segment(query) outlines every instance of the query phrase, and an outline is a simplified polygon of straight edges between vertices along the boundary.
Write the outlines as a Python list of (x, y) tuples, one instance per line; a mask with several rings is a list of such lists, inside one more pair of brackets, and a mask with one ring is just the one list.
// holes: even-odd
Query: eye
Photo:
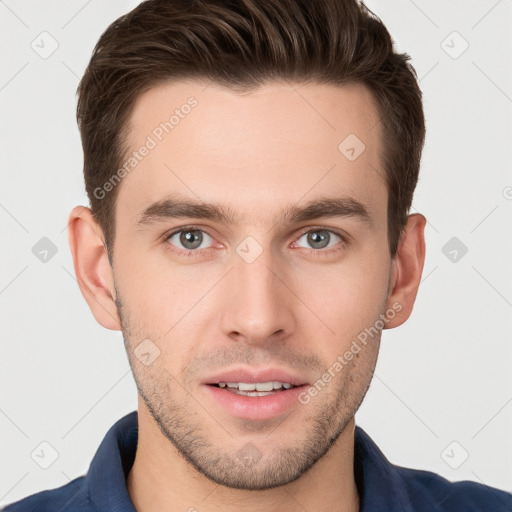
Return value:
[[(323, 229), (318, 229), (316, 230), (311, 230), (304, 234), (298, 238), (296, 244), (301, 247), (317, 249), (324, 249), (329, 248), (334, 246), (341, 241), (342, 243), (344, 240), (341, 235), (337, 234), (332, 231)], [(299, 244), (302, 239), (305, 239), (305, 241), (310, 247)]]
[[(198, 229), (182, 229), (171, 234), (167, 239), (167, 241), (179, 249), (183, 249), (193, 251), (197, 249), (202, 249), (206, 248), (212, 243), (213, 239), (212, 237), (202, 230)], [(203, 246), (203, 242), (207, 244), (206, 246)]]

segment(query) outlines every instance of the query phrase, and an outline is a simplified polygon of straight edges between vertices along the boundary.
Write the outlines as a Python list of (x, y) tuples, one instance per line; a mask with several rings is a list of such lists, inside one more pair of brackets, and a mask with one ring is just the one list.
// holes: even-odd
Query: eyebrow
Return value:
[[(150, 205), (139, 214), (137, 220), (137, 225), (145, 225), (169, 219), (186, 218), (205, 219), (224, 224), (233, 225), (243, 221), (240, 215), (234, 210), (223, 205), (171, 197), (167, 197)], [(303, 206), (293, 205), (281, 210), (275, 220), (275, 224), (281, 222), (298, 223), (324, 217), (332, 218), (339, 217), (352, 217), (372, 225), (372, 219), (368, 209), (362, 202), (350, 197), (324, 197), (310, 201)]]

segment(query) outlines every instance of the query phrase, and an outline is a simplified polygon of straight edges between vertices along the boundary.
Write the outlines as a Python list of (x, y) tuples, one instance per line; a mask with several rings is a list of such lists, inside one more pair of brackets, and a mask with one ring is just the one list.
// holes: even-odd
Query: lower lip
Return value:
[(307, 386), (305, 385), (299, 386), (264, 396), (250, 396), (242, 395), (211, 385), (204, 385), (208, 394), (222, 407), (231, 415), (240, 419), (259, 420), (266, 420), (278, 417), (286, 413), (296, 405), (299, 404), (298, 396)]

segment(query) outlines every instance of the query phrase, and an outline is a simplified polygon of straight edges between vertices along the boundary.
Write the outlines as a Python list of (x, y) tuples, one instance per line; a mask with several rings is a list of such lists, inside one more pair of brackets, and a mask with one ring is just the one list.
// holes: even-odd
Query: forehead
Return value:
[(117, 214), (133, 218), (148, 205), (174, 193), (201, 200), (228, 204), (233, 208), (248, 214), (244, 217), (257, 223), (267, 211), (270, 216), (279, 207), (318, 195), (349, 195), (368, 205), (368, 209), (376, 215), (387, 203), (387, 193), (381, 161), (380, 127), (375, 100), (369, 90), (361, 85), (336, 86), (319, 84), (270, 83), (248, 93), (240, 94), (215, 84), (188, 81), (162, 84), (141, 95), (136, 101), (128, 126), (127, 140), (130, 150), (124, 162), (126, 169), (118, 197)]

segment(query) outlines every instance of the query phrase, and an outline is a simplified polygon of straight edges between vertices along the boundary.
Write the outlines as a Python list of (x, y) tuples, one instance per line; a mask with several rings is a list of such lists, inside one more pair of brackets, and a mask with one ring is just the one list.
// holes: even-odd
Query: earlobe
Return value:
[(423, 271), (425, 256), (425, 248), (424, 231), (427, 219), (421, 214), (413, 214), (408, 217), (408, 221), (401, 237), (397, 252), (392, 262), (392, 273), (390, 286), (391, 290), (388, 299), (388, 307), (396, 311), (396, 315), (386, 323), (386, 328), (396, 327), (404, 323), (411, 315)]
[(76, 206), (70, 213), (68, 224), (68, 234), (75, 272), (80, 289), (94, 316), (101, 325), (108, 329), (121, 330), (121, 325), (115, 301), (115, 292), (113, 274), (104, 242), (102, 230), (95, 220), (90, 209), (82, 206)]

